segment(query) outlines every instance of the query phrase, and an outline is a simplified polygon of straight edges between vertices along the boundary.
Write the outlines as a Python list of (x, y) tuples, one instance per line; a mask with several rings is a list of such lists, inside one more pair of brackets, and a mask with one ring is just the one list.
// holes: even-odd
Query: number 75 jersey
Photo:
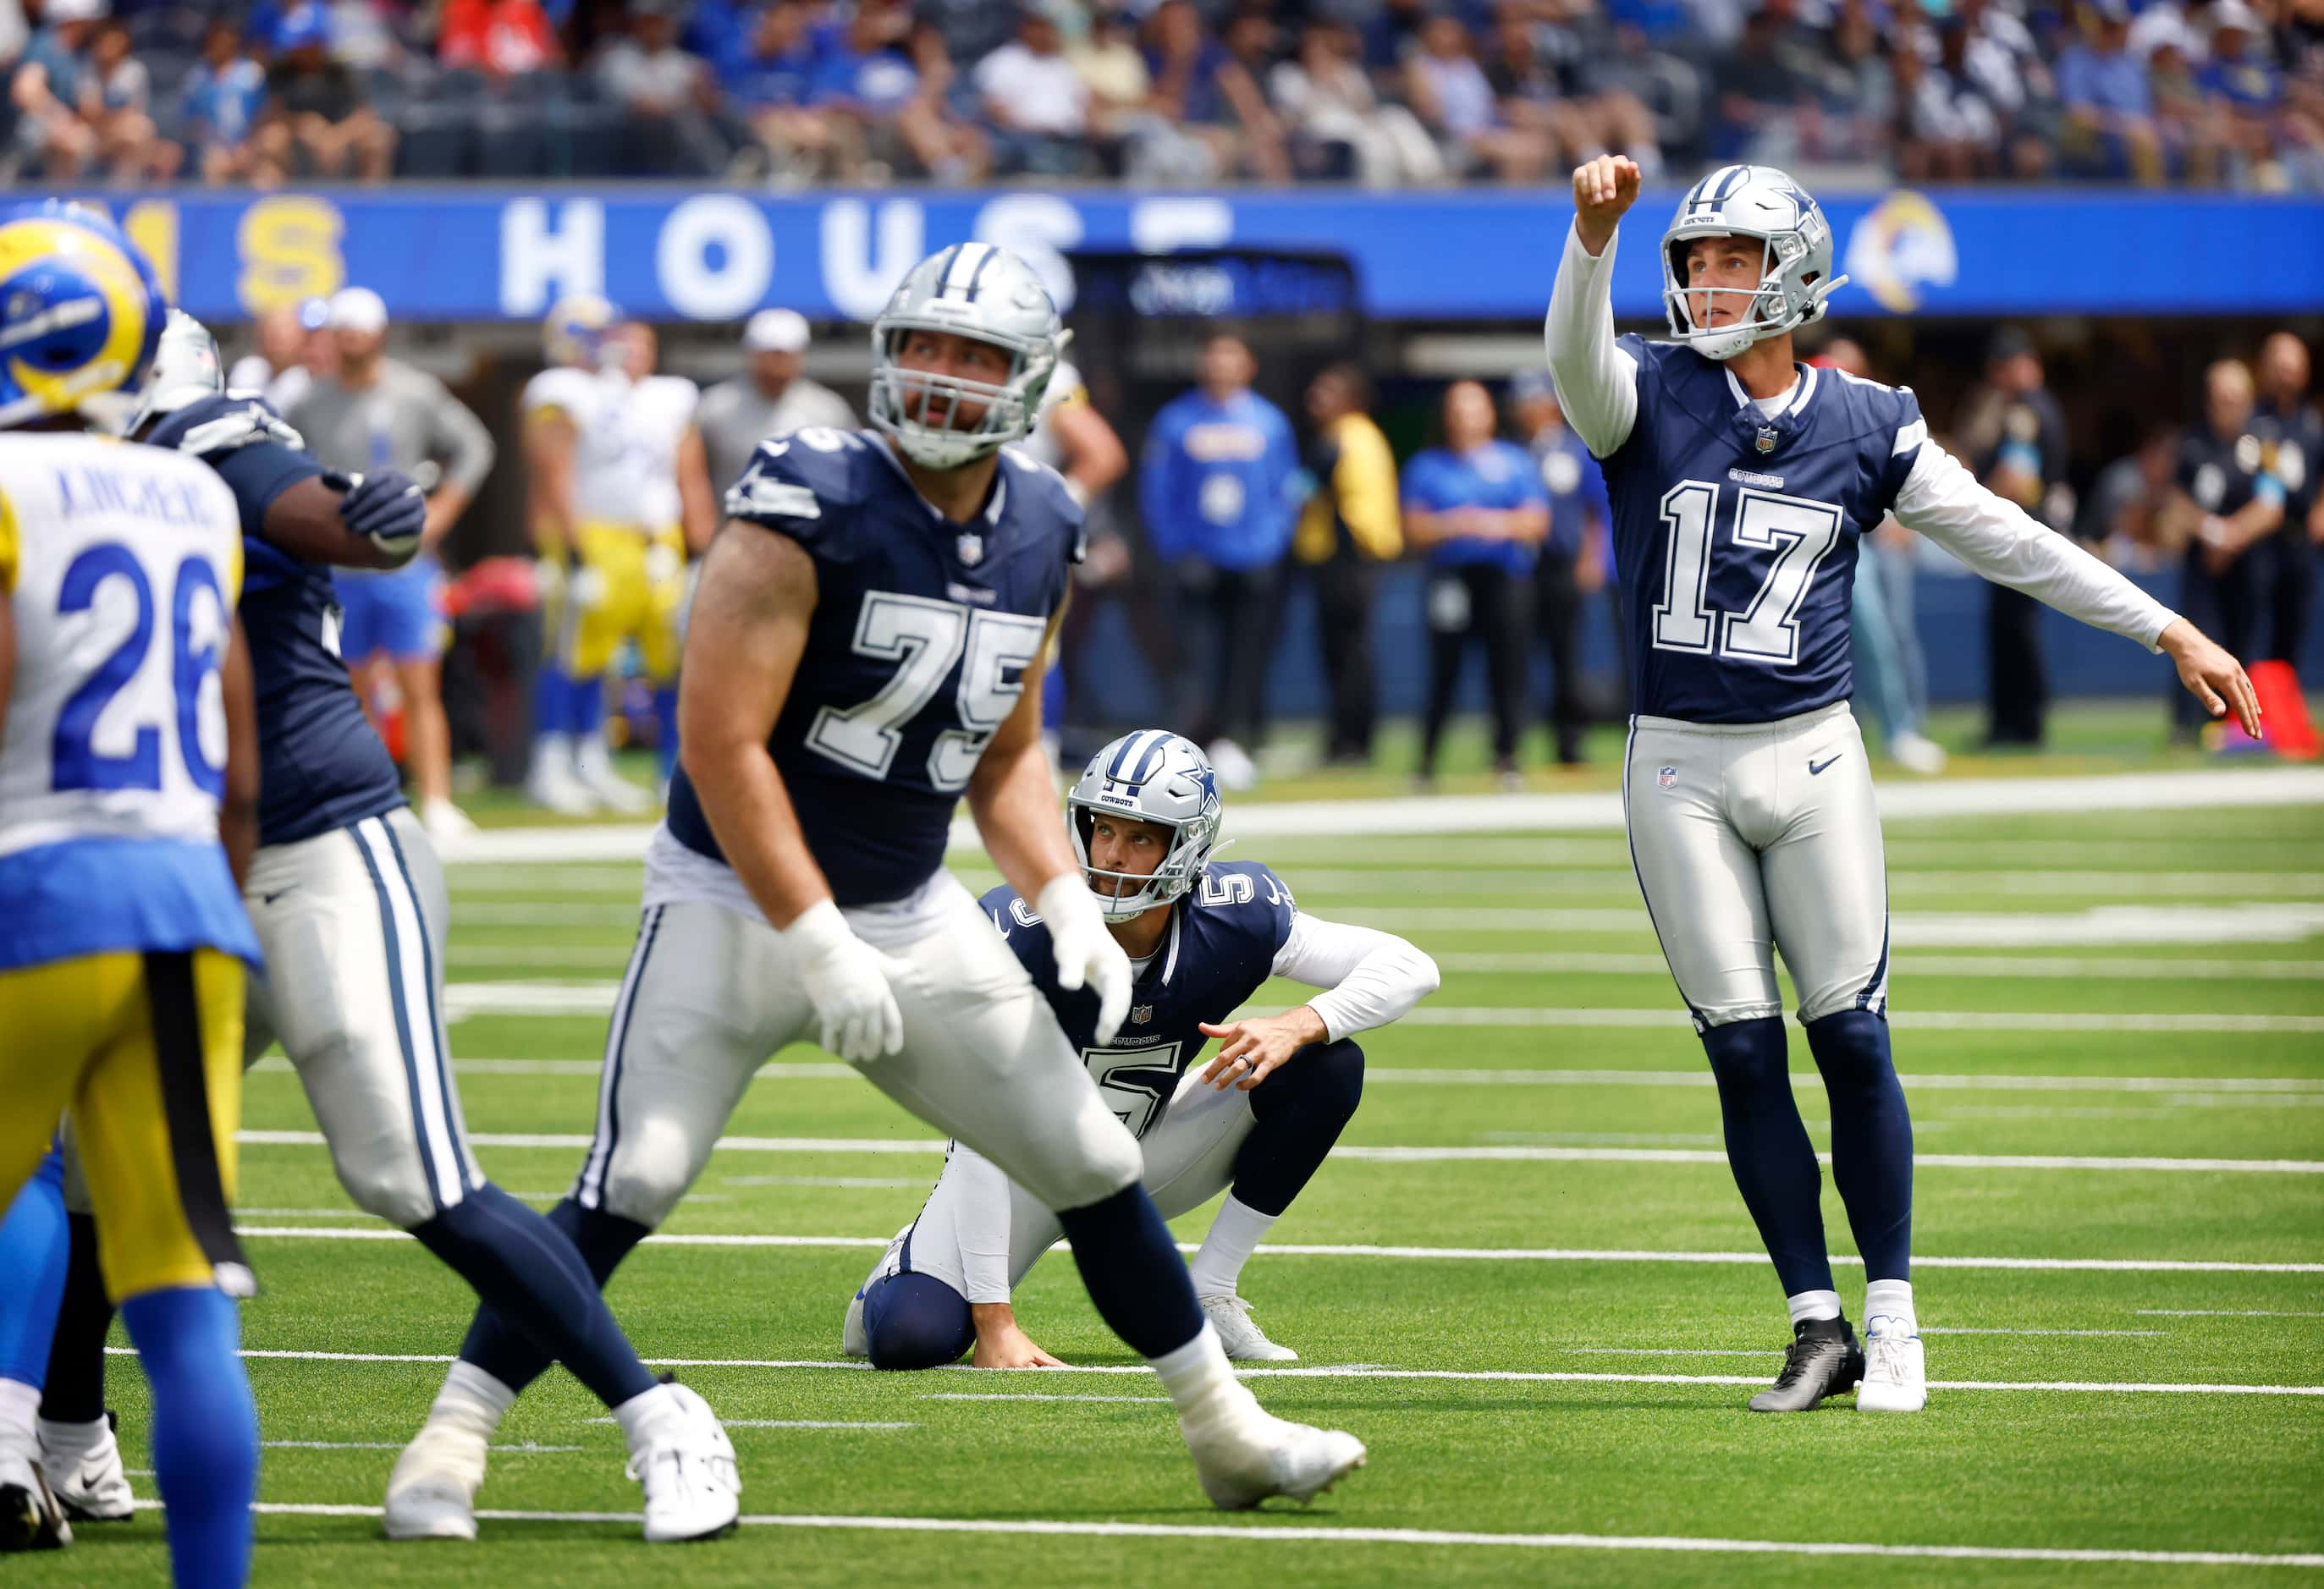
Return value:
[[(1082, 547), (1082, 512), (1053, 470), (1005, 448), (988, 506), (969, 524), (949, 521), (919, 494), (877, 433), (811, 428), (762, 443), (725, 499), (726, 516), (795, 539), (814, 560), (818, 592), (803, 653), (769, 745), (811, 851), (843, 907), (893, 901), (914, 893), (941, 867), (952, 813), (987, 745), (1016, 705)], [(674, 838), (700, 854), (724, 859), (684, 771), (672, 780), (668, 824)], [(696, 655), (690, 667), (716, 662)]]
[(257, 951), (218, 838), (228, 741), (220, 672), (243, 573), (240, 517), (232, 491), (205, 464), (165, 449), (66, 434), (0, 436), (0, 582), (14, 630), (14, 662), (0, 754), (0, 969), (115, 951), (164, 951), (211, 946), (255, 960)]
[(1776, 414), (1764, 413), (1725, 367), (1680, 344), (1647, 343), (1632, 335), (1619, 343), (1638, 363), (1637, 418), (1627, 439), (1601, 462), (1610, 500), (1637, 710), (1645, 715), (1709, 723), (1764, 723), (1812, 711), (1851, 694), (1850, 611), (1859, 539), (1888, 513), (1928, 434), (1913, 391), (1806, 366)]

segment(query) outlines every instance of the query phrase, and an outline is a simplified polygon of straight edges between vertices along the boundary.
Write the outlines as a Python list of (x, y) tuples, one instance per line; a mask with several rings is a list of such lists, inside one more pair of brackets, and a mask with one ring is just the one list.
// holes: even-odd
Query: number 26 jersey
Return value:
[[(841, 906), (878, 904), (908, 896), (941, 867), (952, 814), (987, 744), (1015, 706), (1082, 549), (1082, 513), (1053, 470), (1005, 447), (988, 506), (969, 524), (948, 521), (918, 493), (878, 434), (814, 428), (763, 442), (726, 498), (725, 515), (795, 539), (814, 560), (818, 592), (804, 649), (769, 746), (809, 847)], [(678, 841), (711, 859), (724, 859), (684, 771), (672, 780), (668, 826)]]
[(1805, 365), (1773, 415), (1761, 410), (1725, 366), (1680, 344), (1650, 343), (1630, 335), (1618, 344), (1637, 362), (1636, 419), (1626, 440), (1601, 462), (1609, 496), (1637, 711), (1645, 715), (1709, 723), (1765, 723), (1818, 709), (1851, 694), (1850, 603), (1860, 539), (1892, 507), (1928, 435), (1914, 392)]

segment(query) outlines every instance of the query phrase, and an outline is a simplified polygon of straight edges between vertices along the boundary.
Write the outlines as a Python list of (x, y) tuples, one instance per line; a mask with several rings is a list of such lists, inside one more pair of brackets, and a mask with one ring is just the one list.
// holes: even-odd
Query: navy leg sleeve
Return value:
[(1194, 1339), (1204, 1324), (1187, 1270), (1166, 1226), (1142, 1185), (1133, 1184), (1095, 1204), (1056, 1212), (1090, 1297), (1106, 1323), (1126, 1344), (1148, 1359), (1163, 1356)]
[(1825, 1016), (1806, 1026), (1809, 1042), (1827, 1090), (1831, 1117), (1833, 1176), (1870, 1280), (1908, 1280), (1914, 1167), (1914, 1137), (1906, 1102), (1893, 1062), (1887, 1023), (1883, 1015), (1849, 1009)]
[(1787, 1296), (1808, 1290), (1834, 1289), (1821, 1218), (1821, 1171), (1794, 1098), (1787, 1070), (1786, 1037), (1781, 1017), (1767, 1017), (1709, 1027), (1702, 1035), (1719, 1088), (1728, 1154), (1735, 1180), (1758, 1228)]

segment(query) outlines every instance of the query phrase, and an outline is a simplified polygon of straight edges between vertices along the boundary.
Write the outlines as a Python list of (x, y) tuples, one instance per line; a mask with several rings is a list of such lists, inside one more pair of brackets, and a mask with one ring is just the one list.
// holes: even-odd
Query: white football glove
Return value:
[(1097, 994), (1101, 1005), (1094, 1036), (1099, 1046), (1111, 1042), (1128, 1012), (1133, 974), (1126, 953), (1111, 935), (1084, 878), (1077, 873), (1060, 874), (1043, 887), (1035, 907), (1050, 932), (1060, 989), (1070, 992), (1086, 986)]
[(798, 951), (800, 975), (820, 1022), (820, 1045), (850, 1063), (865, 1063), (893, 1053), (902, 1045), (902, 1020), (888, 977), (901, 965), (855, 934), (835, 903), (827, 897), (808, 908), (782, 931), (782, 937)]

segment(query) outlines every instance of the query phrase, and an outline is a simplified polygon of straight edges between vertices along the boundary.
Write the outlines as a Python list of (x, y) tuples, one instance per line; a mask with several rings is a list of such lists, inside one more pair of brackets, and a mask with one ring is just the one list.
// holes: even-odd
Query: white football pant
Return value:
[[(1140, 1142), (1145, 1188), (1166, 1220), (1196, 1209), (1231, 1186), (1237, 1156), (1255, 1124), (1248, 1092), (1231, 1087), (1222, 1092), (1204, 1083), (1193, 1071), (1184, 1077), (1162, 1120)], [(920, 1214), (890, 1245), (863, 1283), (864, 1288), (905, 1268), (938, 1279), (973, 1303), (1006, 1299), (971, 1296), (959, 1234), (964, 1227), (994, 1228), (989, 1212), (980, 1217), (967, 1207), (968, 1199), (989, 1194), (967, 1171), (964, 1149), (955, 1147)], [(1031, 1268), (1064, 1235), (1055, 1215), (1013, 1180), (1007, 1185), (1008, 1286), (1012, 1292)]]
[[(609, 1028), (595, 1137), (573, 1192), (578, 1203), (651, 1226), (659, 1225), (697, 1177), (754, 1072), (779, 1049), (814, 1033), (813, 1006), (792, 963), (795, 952), (752, 905), (731, 870), (686, 850), (662, 831), (649, 850), (646, 901), (638, 938)], [(909, 967), (890, 979), (905, 1028), (900, 1052), (856, 1067), (871, 1082), (921, 1119), (984, 1154), (1049, 1208), (1074, 1208), (1100, 1201), (1136, 1181), (1141, 1167), (1137, 1143), (1107, 1106), (1029, 978), (964, 886), (941, 870), (910, 899), (844, 913), (859, 935)]]
[(1667, 963), (1699, 1028), (1782, 1015), (1774, 955), (1779, 951), (1798, 992), (1802, 1024), (1848, 1008), (1885, 1011), (1888, 967), (1887, 907), (1881, 833), (1864, 741), (1845, 702), (1764, 725), (1702, 725), (1643, 715), (1633, 718), (1625, 768), (1625, 805), (1633, 865)]

